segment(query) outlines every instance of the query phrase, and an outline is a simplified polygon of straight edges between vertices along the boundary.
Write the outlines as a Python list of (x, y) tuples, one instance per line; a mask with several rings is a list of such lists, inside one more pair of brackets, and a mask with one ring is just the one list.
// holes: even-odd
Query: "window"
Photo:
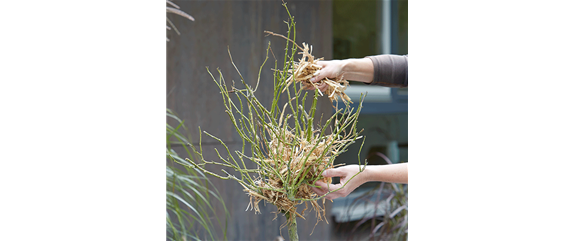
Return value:
[[(403, 55), (408, 54), (408, 0), (333, 0), (333, 59), (361, 58), (372, 55), (383, 54), (396, 54)], [(408, 162), (408, 88), (400, 89), (366, 85), (351, 81), (351, 86), (345, 91), (353, 101), (355, 106), (358, 106), (360, 93), (369, 92), (363, 103), (363, 108), (357, 125), (357, 129), (364, 129), (363, 134), (366, 138), (361, 155), (361, 162), (371, 155), (369, 163), (377, 165), (387, 163), (374, 153), (382, 153), (388, 157), (394, 162)], [(372, 209), (351, 209), (350, 206), (354, 198), (374, 187), (368, 183), (357, 189), (346, 198), (335, 199), (333, 203), (333, 219), (338, 222), (347, 222), (359, 220), (366, 215), (372, 215)], [(335, 163), (358, 164), (357, 154), (361, 143), (356, 143), (348, 147), (348, 151), (338, 156)]]
[[(362, 58), (366, 56), (381, 54), (394, 54), (403, 55), (408, 54), (408, 0), (333, 0), (333, 59)], [(374, 114), (406, 113), (408, 109), (408, 88), (400, 89), (365, 85), (361, 83), (351, 81), (350, 86), (346, 92), (356, 104), (359, 99), (360, 93), (368, 92), (363, 105), (363, 113)]]

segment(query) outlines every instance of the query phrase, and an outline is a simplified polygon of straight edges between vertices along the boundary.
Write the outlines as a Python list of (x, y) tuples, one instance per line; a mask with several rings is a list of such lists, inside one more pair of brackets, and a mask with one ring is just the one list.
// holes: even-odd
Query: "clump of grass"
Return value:
[[(227, 239), (227, 220), (229, 213), (221, 195), (209, 180), (204, 173), (203, 173), (188, 167), (192, 166), (184, 159), (193, 158), (193, 154), (192, 150), (187, 148), (187, 144), (191, 138), (182, 133), (187, 131), (183, 121), (171, 110), (167, 108), (166, 113), (167, 118), (173, 121), (178, 126), (172, 126), (166, 122), (166, 154), (168, 161), (166, 168), (166, 222), (167, 240), (171, 240), (178, 241), (208, 239), (214, 240), (218, 238)], [(216, 209), (223, 209), (225, 216), (223, 219), (217, 214)], [(178, 153), (174, 150), (175, 146), (182, 146), (184, 151)], [(186, 168), (178, 168), (175, 163), (182, 163)], [(216, 228), (215, 219), (221, 229)]]
[[(299, 49), (304, 52), (298, 53), (303, 55), (299, 62), (294, 62), (293, 68), (287, 71), (292, 74), (287, 80), (287, 84), (286, 89), (292, 82), (298, 82), (302, 84), (303, 88), (308, 89), (312, 88), (318, 89), (318, 86), (323, 83), (327, 84), (326, 94), (332, 102), (340, 98), (344, 103), (351, 102), (351, 100), (344, 92), (349, 84), (350, 83), (341, 76), (340, 76), (332, 80), (325, 77), (317, 82), (311, 82), (310, 79), (320, 73), (322, 67), (317, 62), (324, 59), (322, 58), (315, 59), (312, 53), (312, 45), (309, 49), (309, 45), (305, 43), (302, 44), (304, 48), (302, 48), (293, 41), (285, 36), (268, 31), (264, 31), (269, 35), (279, 36), (291, 42)], [(319, 89), (319, 93), (322, 97), (324, 95)]]
[[(290, 239), (298, 240), (296, 217), (304, 218), (304, 213), (310, 206), (316, 213), (318, 222), (326, 219), (324, 209), (316, 202), (327, 194), (319, 196), (310, 189), (318, 179), (329, 183), (331, 178), (326, 178), (321, 175), (324, 170), (332, 168), (335, 157), (344, 152), (349, 145), (362, 138), (356, 127), (357, 121), (362, 105), (362, 98), (356, 111), (345, 101), (345, 108), (337, 108), (334, 114), (327, 118), (323, 126), (315, 126), (317, 101), (321, 94), (317, 88), (313, 93), (311, 108), (306, 109), (305, 104), (309, 91), (304, 91), (306, 85), (314, 85), (307, 80), (311, 77), (299, 78), (303, 74), (314, 74), (308, 67), (316, 68), (316, 63), (307, 46), (302, 51), (303, 57), (299, 62), (295, 62), (295, 56), (299, 47), (295, 41), (295, 34), (290, 39), (291, 33), (295, 33), (295, 22), (284, 3), (290, 18), (288, 24), (287, 40), (282, 70), (277, 70), (278, 62), (275, 58), (273, 99), (270, 108), (266, 108), (255, 96), (259, 83), (262, 69), (268, 59), (270, 44), (267, 49), (267, 56), (259, 71), (258, 79), (255, 88), (247, 84), (234, 62), (229, 51), (231, 62), (239, 74), (243, 88), (236, 88), (234, 82), (229, 88), (219, 69), (219, 78), (215, 78), (211, 72), (207, 69), (219, 89), (224, 102), (225, 110), (242, 141), (242, 149), (232, 152), (223, 141), (207, 132), (202, 132), (220, 142), (227, 153), (227, 157), (223, 157), (217, 148), (215, 149), (220, 161), (208, 161), (203, 158), (200, 135), (199, 148), (191, 147), (200, 159), (199, 163), (189, 161), (194, 167), (219, 178), (235, 180), (242, 186), (250, 198), (249, 208), (260, 214), (259, 204), (262, 200), (277, 206), (278, 212), (284, 214), (288, 221), (281, 227), (288, 226)], [(207, 164), (219, 165), (228, 169), (221, 169), (225, 176), (204, 169)], [(345, 96), (342, 88), (335, 88), (330, 96)], [(287, 93), (288, 100), (281, 106), (278, 102)], [(297, 206), (305, 203), (305, 208), (301, 213), (297, 213)], [(246, 160), (256, 164), (256, 168), (247, 168)], [(234, 171), (235, 176), (228, 172), (229, 169)], [(291, 84), (297, 80), (301, 85)]]

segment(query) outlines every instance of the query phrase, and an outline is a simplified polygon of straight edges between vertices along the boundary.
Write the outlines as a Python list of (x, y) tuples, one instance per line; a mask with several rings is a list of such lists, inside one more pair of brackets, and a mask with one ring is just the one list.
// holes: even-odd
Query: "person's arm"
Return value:
[(314, 184), (321, 188), (311, 187), (314, 192), (321, 196), (325, 194), (330, 190), (335, 190), (341, 187), (346, 183), (347, 183), (343, 188), (338, 191), (329, 194), (324, 197), (331, 200), (333, 199), (346, 196), (358, 187), (363, 184), (370, 181), (401, 183), (408, 184), (408, 163), (399, 163), (401, 164), (378, 165), (367, 165), (364, 171), (360, 173), (352, 179), (350, 178), (359, 172), (359, 165), (349, 165), (326, 170), (323, 174), (324, 177), (341, 177), (339, 184), (329, 184), (319, 181)]
[[(317, 82), (325, 78), (333, 79), (337, 78), (342, 77), (347, 80), (356, 81), (366, 83), (372, 83), (374, 74), (374, 69), (373, 62), (367, 58), (363, 58), (361, 59), (352, 59), (338, 60), (322, 61), (318, 61), (318, 63), (322, 68), (316, 76), (310, 79), (311, 82)], [(320, 90), (324, 92), (327, 88), (327, 84), (324, 83), (319, 86)]]
[(367, 166), (365, 174), (369, 176), (366, 178), (370, 181), (388, 182), (408, 184), (408, 163), (398, 163), (400, 164), (379, 165)]
[[(342, 77), (347, 80), (362, 82), (366, 84), (372, 84), (390, 87), (408, 87), (408, 57), (397, 55), (379, 55), (375, 56), (370, 56), (360, 59), (333, 60), (327, 61), (319, 61), (318, 63), (322, 68), (317, 75), (309, 81), (316, 82), (324, 78), (328, 78), (332, 79)], [(322, 83), (318, 88), (322, 91), (326, 91), (327, 85)]]
[(371, 60), (374, 66), (374, 76), (373, 81), (368, 84), (380, 85), (390, 87), (408, 87), (408, 56), (394, 55), (378, 55), (376, 56), (372, 56), (366, 57)]

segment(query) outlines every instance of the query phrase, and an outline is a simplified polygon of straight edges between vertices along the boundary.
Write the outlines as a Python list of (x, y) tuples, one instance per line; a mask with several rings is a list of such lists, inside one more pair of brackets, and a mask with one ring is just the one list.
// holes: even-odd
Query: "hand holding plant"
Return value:
[[(408, 184), (408, 163), (398, 163), (400, 164), (377, 165), (370, 165), (363, 168), (362, 173), (359, 165), (349, 165), (331, 169), (325, 170), (322, 175), (324, 177), (341, 177), (340, 184), (329, 184), (319, 181), (314, 184), (320, 188), (315, 187), (311, 187), (312, 190), (320, 196), (328, 194), (324, 197), (330, 200), (341, 197), (345, 197), (358, 187), (363, 184), (370, 181), (375, 181)], [(354, 178), (350, 180), (354, 175)], [(338, 190), (334, 192), (333, 190)]]
[[(374, 71), (374, 66), (371, 60), (367, 58), (354, 58), (350, 59), (340, 60), (320, 61), (317, 61), (317, 65), (321, 67), (321, 68), (314, 77), (310, 79), (310, 83), (319, 83), (319, 81), (326, 78), (331, 79), (343, 79), (367, 83), (371, 83), (373, 81)], [(328, 87), (327, 83), (320, 83), (318, 87), (320, 91), (325, 91)], [(314, 89), (312, 85), (310, 89)]]
[[(329, 61), (318, 61), (317, 64), (318, 65), (322, 67), (320, 71), (319, 70), (317, 75), (310, 79), (311, 82), (315, 83), (324, 78), (332, 78), (330, 79), (341, 78), (343, 75), (342, 67), (343, 65), (343, 61), (341, 60), (333, 60)], [(323, 83), (319, 85), (319, 90), (323, 92), (327, 91), (327, 87), (328, 87), (326, 83)], [(311, 87), (310, 90), (314, 90), (314, 87)]]
[[(325, 198), (330, 200), (341, 197), (345, 197), (358, 187), (364, 183), (368, 181), (366, 177), (365, 172), (360, 173), (360, 165), (348, 165), (340, 167), (326, 170), (322, 174), (323, 177), (341, 177), (339, 184), (330, 184), (320, 181), (316, 181), (315, 185), (321, 188), (313, 187), (310, 188), (320, 196), (322, 196), (326, 194)], [(327, 195), (328, 191), (340, 189), (339, 190), (331, 193)], [(352, 179), (350, 178), (359, 173), (356, 177)]]

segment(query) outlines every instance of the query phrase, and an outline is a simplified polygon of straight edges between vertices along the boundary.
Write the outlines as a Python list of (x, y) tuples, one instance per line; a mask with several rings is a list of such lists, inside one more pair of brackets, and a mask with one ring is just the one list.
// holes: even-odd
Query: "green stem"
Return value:
[(296, 217), (297, 216), (289, 217), (293, 214), (287, 213), (285, 215), (286, 219), (287, 217), (289, 237), (290, 241), (297, 241), (299, 240), (297, 232), (297, 228)]

